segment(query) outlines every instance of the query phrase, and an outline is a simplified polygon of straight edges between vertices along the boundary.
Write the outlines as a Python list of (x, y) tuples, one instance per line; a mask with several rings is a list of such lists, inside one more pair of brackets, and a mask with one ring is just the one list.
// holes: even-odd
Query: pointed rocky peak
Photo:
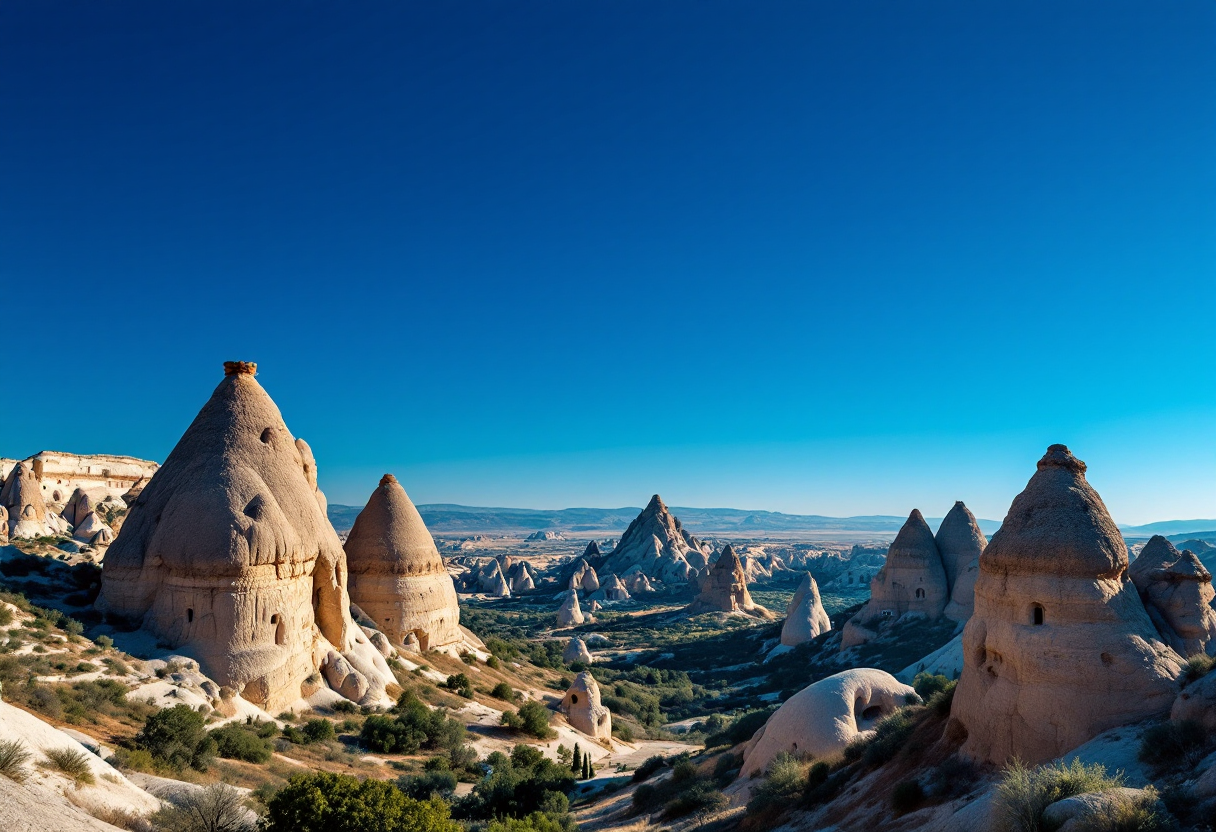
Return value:
[(1166, 570), (1172, 580), (1187, 580), (1208, 583), (1212, 582), (1212, 575), (1203, 565), (1195, 554), (1188, 550), (1184, 550), (1176, 561), (1168, 566)]
[(726, 544), (713, 566), (714, 570), (721, 571), (733, 571), (737, 569), (741, 572), (743, 571), (742, 561), (731, 544)]
[(918, 509), (913, 509), (888, 550), (888, 564), (894, 558), (904, 558), (920, 560), (933, 559), (941, 559), (931, 530)]
[(404, 489), (392, 474), (384, 474), (354, 523), (345, 545), (349, 568), (353, 574), (379, 573), (402, 575), (436, 574), (446, 571), (433, 539), (419, 513)]
[(644, 512), (655, 514), (668, 512), (668, 510), (660, 495), (654, 494), (644, 510)]
[(585, 561), (589, 561), (590, 559), (599, 557), (602, 553), (599, 545), (596, 540), (591, 540), (585, 550), (582, 557)]
[(1154, 535), (1141, 551), (1139, 555), (1129, 566), (1128, 573), (1138, 587), (1143, 588), (1143, 584), (1153, 579), (1150, 575), (1157, 570), (1165, 569), (1179, 560), (1181, 554), (1168, 539), (1160, 535)]
[(1118, 579), (1128, 567), (1126, 544), (1100, 497), (1085, 479), (1086, 466), (1062, 445), (1051, 445), (1026, 487), (1014, 500), (1000, 529), (989, 543), (981, 560), (981, 567), (1009, 574), (1039, 574), (1065, 577)]

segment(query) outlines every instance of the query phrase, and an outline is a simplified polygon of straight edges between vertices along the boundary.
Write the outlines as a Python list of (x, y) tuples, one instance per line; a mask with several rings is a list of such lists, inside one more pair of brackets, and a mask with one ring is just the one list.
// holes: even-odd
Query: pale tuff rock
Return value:
[(629, 570), (621, 577), (621, 581), (630, 594), (642, 594), (654, 592), (654, 588), (640, 566), (635, 566)]
[(946, 575), (951, 599), (946, 606), (944, 614), (953, 621), (964, 622), (972, 615), (974, 600), (974, 586), (979, 570), (979, 558), (987, 542), (974, 517), (962, 501), (958, 501), (942, 521), (935, 538)]
[(885, 564), (871, 579), (871, 598), (843, 628), (841, 646), (845, 649), (875, 638), (879, 626), (908, 614), (919, 615), (934, 621), (941, 617), (949, 597), (947, 577), (933, 535), (918, 509), (913, 510), (888, 550)]
[(831, 626), (830, 620), (822, 604), (818, 586), (812, 575), (808, 571), (787, 607), (786, 619), (781, 632), (780, 641), (782, 645), (793, 646), (806, 642), (830, 630)]
[(521, 560), (511, 563), (506, 572), (505, 577), (512, 595), (535, 590), (534, 571), (529, 563)]
[[(131, 457), (105, 454), (83, 455), (44, 450), (23, 461), (39, 482), (43, 499), (48, 508), (60, 509), (77, 487), (89, 493), (99, 502), (108, 497), (114, 499), (122, 498), (138, 482), (149, 478), (159, 469), (157, 463)], [(0, 479), (6, 478), (19, 461), (11, 459), (0, 459)], [(128, 505), (134, 500), (123, 500)]]
[(578, 674), (563, 698), (559, 708), (573, 728), (598, 740), (607, 740), (611, 738), (611, 715), (609, 709), (602, 704), (598, 684), (587, 670)]
[(763, 773), (774, 758), (783, 752), (830, 763), (840, 758), (846, 746), (855, 740), (871, 735), (878, 722), (911, 701), (917, 701), (915, 691), (886, 672), (876, 669), (860, 668), (848, 670), (821, 680), (805, 688), (787, 700), (761, 727), (744, 748), (744, 761), (740, 776), (747, 777)]
[(310, 446), (301, 438), (295, 438), (295, 444), (300, 454), (305, 476), (323, 514), (327, 513), (327, 500), (324, 494), (319, 488), (318, 483), (316, 461)]
[(1167, 712), (1175, 697), (1181, 658), (1161, 642), (1132, 583), (1127, 578), (1127, 549), (1102, 500), (1085, 479), (1086, 466), (1062, 445), (1052, 445), (1023, 492), (1016, 497), (1002, 525), (983, 552), (975, 590), (975, 610), (963, 633), (964, 665), (953, 702), (951, 722), (967, 735), (961, 751), (971, 757), (1000, 764), (1015, 756), (1033, 765), (1052, 759), (1108, 729)]
[(691, 555), (700, 563), (704, 555), (701, 549), (693, 545), (693, 539), (683, 529), (678, 519), (672, 516), (658, 494), (654, 495), (647, 506), (630, 525), (613, 551), (604, 557), (602, 571), (623, 574), (636, 565), (651, 579), (669, 583), (686, 583), (696, 577), (697, 569), (690, 564), (687, 556)]
[(554, 531), (537, 531), (527, 536), (526, 541), (558, 541), (566, 539), (561, 533)]
[(567, 664), (575, 662), (581, 662), (585, 664), (591, 664), (594, 660), (590, 651), (585, 643), (581, 638), (572, 637), (563, 652), (562, 661)]
[(511, 590), (502, 572), (499, 562), (492, 559), (476, 571), (474, 579), (477, 589), (483, 593), (495, 597), (511, 597)]
[(34, 466), (27, 461), (17, 462), (9, 473), (0, 492), (0, 504), (7, 509), (10, 538), (34, 538), (65, 533), (71, 527), (62, 517), (48, 510), (42, 494), (41, 485), (36, 475)]
[(569, 589), (557, 615), (557, 623), (559, 627), (567, 627), (581, 625), (586, 619), (580, 607), (577, 592)]
[(422, 651), (462, 641), (459, 626), (460, 613), (454, 584), (419, 513), (403, 488), (391, 474), (386, 473), (356, 519), (344, 546), (349, 570), (349, 589), (351, 601), (359, 606), (392, 643), (404, 646), (407, 635), (412, 634)]
[(688, 608), (689, 613), (718, 611), (729, 612), (739, 612), (761, 618), (772, 618), (771, 614), (763, 607), (754, 603), (747, 589), (747, 582), (743, 567), (733, 547), (729, 543), (701, 580), (699, 594)]
[(73, 492), (60, 515), (65, 521), (73, 526), (73, 537), (80, 542), (103, 546), (108, 545), (114, 540), (114, 532), (100, 517), (96, 511), (96, 505), (91, 495), (78, 486)]
[(771, 578), (772, 574), (761, 559), (753, 555), (749, 554), (740, 558), (746, 579), (749, 583), (754, 582), (762, 577), (767, 578)]
[(600, 588), (600, 582), (594, 568), (592, 568), (584, 558), (580, 558), (574, 562), (570, 578), (567, 584), (568, 589), (581, 590), (591, 592)]
[(9, 542), (9, 518), (7, 509), (4, 505), (0, 504), (0, 545), (7, 545)]
[(1128, 570), (1153, 623), (1164, 641), (1182, 656), (1187, 657), (1198, 654), (1213, 654), (1216, 650), (1216, 610), (1211, 605), (1216, 598), (1211, 575), (1191, 551), (1180, 552), (1163, 536), (1154, 536)]
[(624, 601), (630, 599), (630, 594), (618, 576), (611, 573), (597, 591), (588, 596), (591, 601)]
[(589, 604), (587, 608), (590, 613), (599, 612), (602, 608), (601, 604), (597, 600), (591, 599)]
[(367, 681), (367, 701), (384, 699), (384, 686), (395, 681), (385, 661), (350, 617), (345, 553), (311, 486), (299, 450), (273, 401), (254, 378), (252, 365), (229, 362), (222, 381), (137, 500), (104, 561), (99, 611), (140, 624), (160, 641), (197, 659), (206, 675), (269, 711), (278, 711), (296, 701), (334, 649)]

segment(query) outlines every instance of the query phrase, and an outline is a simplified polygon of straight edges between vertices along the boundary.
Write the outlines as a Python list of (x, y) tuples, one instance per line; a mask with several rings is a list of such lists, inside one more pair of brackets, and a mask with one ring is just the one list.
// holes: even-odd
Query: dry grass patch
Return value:
[(74, 780), (78, 786), (95, 784), (95, 780), (87, 753), (68, 748), (44, 749), (47, 762), (46, 767), (55, 769)]
[(30, 760), (31, 754), (20, 740), (0, 741), (0, 774), (16, 782), (21, 783), (28, 777), (28, 772), (24, 765)]

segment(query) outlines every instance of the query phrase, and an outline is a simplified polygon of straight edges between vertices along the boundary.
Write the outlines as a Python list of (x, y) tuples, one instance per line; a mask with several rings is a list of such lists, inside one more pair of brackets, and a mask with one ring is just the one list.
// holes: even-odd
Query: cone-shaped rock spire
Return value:
[(818, 585), (809, 571), (804, 577), (788, 606), (786, 619), (781, 632), (781, 644), (788, 646), (796, 646), (831, 630), (831, 622), (823, 606)]
[(687, 610), (692, 613), (717, 611), (728, 612), (741, 612), (758, 617), (770, 618), (771, 614), (765, 608), (754, 603), (748, 591), (745, 570), (739, 557), (732, 546), (728, 543), (716, 562), (708, 568), (706, 575), (701, 580), (699, 593)]
[(963, 633), (964, 665), (953, 702), (951, 721), (958, 721), (964, 754), (1000, 764), (1015, 756), (1033, 765), (1061, 755), (1109, 728), (1170, 711), (1182, 659), (1161, 642), (1132, 583), (1123, 577), (1128, 564), (1125, 545), (1099, 496), (1085, 480), (1085, 466), (1062, 445), (1051, 445), (1023, 492), (1016, 497), (1002, 525), (981, 556), (975, 591), (975, 610)]
[[(691, 538), (683, 529), (679, 521), (670, 512), (657, 493), (645, 508), (631, 523), (612, 552), (603, 558), (603, 566), (595, 566), (600, 571), (621, 574), (638, 565), (649, 579), (674, 584), (685, 583), (696, 577), (697, 569), (689, 563), (688, 556), (693, 553)], [(703, 555), (694, 558), (703, 562)]]
[(307, 678), (328, 665), (327, 655), (336, 648), (365, 679), (363, 689), (381, 697), (392, 672), (350, 618), (345, 556), (338, 538), (321, 509), (298, 448), (273, 401), (254, 377), (256, 364), (227, 361), (224, 378), (134, 504), (104, 562), (98, 608), (109, 615), (140, 623), (160, 640), (198, 659), (203, 672), (267, 709), (276, 710), (299, 699)]
[(403, 645), (412, 633), (422, 651), (460, 641), (458, 601), (453, 582), (417, 509), (394, 476), (386, 473), (355, 521), (345, 545), (350, 575), (350, 599), (370, 617), (393, 644)]
[(971, 616), (974, 603), (974, 586), (979, 568), (979, 558), (987, 543), (974, 516), (962, 501), (958, 501), (942, 521), (935, 538), (947, 578), (950, 594), (950, 600), (945, 609), (945, 615), (953, 621), (965, 621)]

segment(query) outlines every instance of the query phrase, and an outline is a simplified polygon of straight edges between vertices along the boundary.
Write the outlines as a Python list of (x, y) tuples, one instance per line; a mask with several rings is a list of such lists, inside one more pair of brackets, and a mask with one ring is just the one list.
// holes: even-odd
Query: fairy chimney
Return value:
[(974, 516), (962, 501), (957, 501), (940, 524), (935, 540), (946, 575), (950, 597), (944, 611), (946, 617), (958, 622), (966, 621), (972, 613), (974, 602), (974, 586), (979, 570), (979, 558), (987, 542)]
[(593, 663), (593, 658), (585, 642), (579, 637), (572, 637), (563, 652), (562, 661), (568, 664), (575, 662), (581, 662), (585, 664), (589, 664)]
[(786, 619), (781, 632), (780, 641), (782, 645), (793, 646), (803, 643), (831, 630), (831, 622), (822, 604), (818, 585), (809, 571), (804, 577), (787, 608)]
[(67, 522), (58, 515), (48, 510), (41, 491), (41, 486), (34, 466), (23, 460), (15, 465), (0, 490), (0, 505), (7, 509), (10, 536), (16, 538), (34, 538), (66, 532), (69, 527)]
[(102, 590), (96, 607), (108, 616), (139, 624), (159, 641), (197, 660), (204, 673), (269, 711), (278, 711), (300, 699), (307, 679), (332, 664), (327, 657), (336, 649), (365, 680), (368, 702), (381, 700), (393, 677), (384, 660), (350, 618), (345, 554), (310, 485), (300, 452), (272, 399), (255, 379), (256, 364), (227, 361), (224, 378), (140, 495), (103, 563)]
[(576, 590), (568, 590), (562, 605), (559, 609), (557, 616), (558, 627), (567, 627), (580, 625), (586, 620), (581, 610)]
[(404, 646), (409, 635), (413, 635), (422, 651), (461, 641), (458, 600), (453, 582), (422, 518), (404, 489), (393, 475), (385, 474), (354, 522), (344, 547), (350, 573), (349, 586), (351, 600), (371, 618), (392, 644)]
[(1191, 551), (1180, 552), (1163, 536), (1154, 536), (1131, 565), (1129, 573), (1152, 620), (1163, 640), (1183, 657), (1216, 653), (1216, 610), (1211, 606), (1216, 594), (1213, 588), (1211, 574)]
[(744, 568), (732, 545), (727, 544), (716, 562), (710, 566), (701, 581), (699, 594), (688, 608), (689, 613), (714, 612), (740, 612), (763, 618), (772, 618), (771, 614), (763, 607), (754, 603), (748, 591)]
[(559, 710), (565, 715), (570, 725), (577, 730), (598, 740), (607, 740), (611, 738), (611, 715), (609, 709), (602, 704), (598, 684), (588, 670), (578, 673), (559, 705)]
[(1181, 657), (1161, 642), (1127, 573), (1128, 557), (1125, 543), (1102, 501), (1085, 478), (1086, 466), (1062, 445), (1052, 445), (1023, 492), (1015, 498), (1002, 525), (982, 553), (975, 591), (975, 610), (963, 633), (964, 665), (953, 701), (951, 720), (957, 734), (966, 737), (961, 751), (970, 757), (999, 764), (1016, 757), (1031, 765), (1055, 758), (1108, 729), (1169, 712), (1176, 693)]

